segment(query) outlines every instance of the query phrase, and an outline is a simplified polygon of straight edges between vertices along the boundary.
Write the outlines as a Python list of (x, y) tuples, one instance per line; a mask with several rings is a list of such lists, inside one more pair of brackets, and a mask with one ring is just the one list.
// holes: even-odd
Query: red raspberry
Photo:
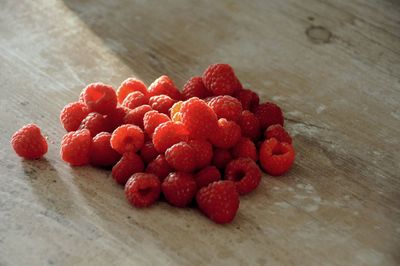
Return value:
[(156, 159), (149, 163), (146, 169), (146, 172), (155, 174), (162, 182), (168, 174), (173, 171), (173, 170), (166, 160), (164, 155), (158, 155), (156, 158)]
[(169, 115), (169, 111), (172, 106), (176, 103), (176, 100), (175, 100), (170, 97), (166, 95), (156, 95), (158, 96), (154, 96), (149, 99), (149, 105), (155, 110), (161, 113), (163, 113)]
[(74, 131), (78, 129), (82, 121), (89, 113), (87, 106), (84, 103), (80, 102), (74, 102), (66, 105), (62, 110), (60, 116), (60, 121), (66, 131), (71, 132), (69, 131)]
[(126, 124), (119, 127), (112, 133), (111, 144), (112, 148), (121, 154), (128, 152), (135, 152), (141, 149), (144, 143), (144, 136), (143, 132), (138, 126)]
[(203, 168), (211, 164), (211, 162), (213, 155), (212, 145), (207, 141), (205, 140), (189, 140), (188, 144), (194, 149), (195, 153), (196, 165), (198, 166), (195, 168), (199, 169)]
[(150, 97), (158, 95), (163, 95), (161, 94), (167, 95), (173, 99), (177, 100), (181, 100), (181, 95), (179, 91), (176, 87), (174, 83), (168, 76), (164, 75), (154, 81), (148, 88), (148, 93)]
[(163, 153), (169, 148), (173, 145), (179, 142), (184, 141), (188, 141), (188, 133), (186, 129), (182, 123), (169, 121), (159, 125), (155, 130), (153, 136), (153, 142), (154, 146), (159, 153)]
[(279, 176), (284, 174), (290, 169), (294, 162), (295, 156), (295, 152), (293, 147), (291, 144), (284, 142), (280, 143), (279, 141), (273, 138), (266, 140), (262, 143), (259, 155), (261, 167), (269, 174), (273, 176)]
[(257, 149), (254, 143), (248, 138), (244, 138), (242, 137), (237, 144), (233, 147), (232, 152), (233, 157), (236, 158), (244, 157), (248, 157), (254, 161), (256, 162), (257, 160), (258, 155), (257, 154)]
[(114, 150), (111, 146), (110, 142), (111, 134), (107, 132), (103, 132), (98, 134), (93, 138), (91, 147), (90, 148), (90, 163), (95, 166), (108, 167), (115, 165), (122, 156)]
[(210, 142), (215, 146), (219, 148), (227, 149), (232, 147), (236, 145), (236, 144), (239, 140), (241, 136), (241, 130), (239, 126), (233, 121), (227, 121), (226, 119), (222, 118), (218, 120), (218, 129), (210, 137)]
[(264, 133), (264, 137), (267, 139), (274, 138), (278, 140), (280, 142), (285, 142), (290, 144), (292, 143), (292, 139), (286, 130), (279, 124), (275, 124), (268, 127)]
[(147, 173), (136, 173), (128, 180), (125, 186), (125, 194), (127, 199), (129, 203), (135, 207), (140, 208), (147, 207), (151, 205), (159, 199), (161, 191), (161, 183), (159, 179), (155, 175)]
[(203, 77), (203, 82), (206, 88), (214, 95), (233, 95), (236, 90), (242, 88), (242, 87), (233, 70), (231, 66), (227, 64), (213, 64), (208, 67), (203, 74), (202, 79)]
[(106, 114), (106, 119), (109, 126), (109, 130), (112, 131), (116, 129), (118, 127), (124, 124), (125, 124), (124, 119), (124, 118), (127, 114), (129, 110), (128, 108), (121, 106), (117, 106), (116, 108), (107, 115)]
[(154, 145), (151, 140), (147, 141), (146, 141), (140, 151), (140, 155), (144, 162), (147, 164), (154, 160), (159, 154), (155, 148)]
[(124, 154), (117, 164), (112, 168), (112, 176), (117, 183), (122, 185), (126, 185), (125, 184), (130, 177), (134, 174), (139, 172), (143, 172), (144, 168), (144, 164), (142, 160), (138, 155), (133, 152), (129, 152)]
[(38, 159), (42, 157), (46, 153), (48, 149), (47, 141), (41, 134), (40, 128), (34, 124), (28, 124), (23, 127), (14, 133), (11, 139), (11, 144), (14, 150), (19, 156), (29, 160)]
[(235, 182), (237, 190), (241, 196), (242, 195), (249, 193), (258, 187), (261, 180), (261, 171), (257, 164), (253, 160), (249, 158), (240, 158), (230, 162), (226, 167), (224, 179), (229, 180)]
[(137, 107), (129, 111), (124, 118), (124, 123), (127, 124), (132, 124), (137, 126), (141, 128), (141, 129), (145, 129), (144, 128), (143, 120), (146, 113), (153, 110), (149, 105), (144, 105)]
[(129, 93), (124, 100), (122, 104), (122, 106), (124, 106), (130, 109), (133, 109), (139, 106), (145, 105), (148, 104), (149, 99), (148, 99), (147, 95), (144, 94), (138, 91), (134, 91), (136, 92)]
[(253, 140), (253, 141), (257, 141), (259, 138), (261, 134), (260, 123), (257, 117), (251, 112), (247, 110), (244, 110), (241, 115), (240, 122), (239, 120), (239, 125), (241, 128), (241, 133), (243, 137), (247, 137)]
[(231, 96), (227, 95), (222, 95), (224, 96), (219, 96), (215, 97), (208, 102), (208, 104), (213, 110), (216, 114), (218, 118), (225, 118), (232, 121), (239, 122), (242, 111), (242, 106), (240, 102), (235, 98)]
[(173, 168), (177, 171), (187, 172), (191, 172), (195, 169), (197, 164), (196, 159), (196, 155), (195, 151), (188, 143), (184, 142), (180, 142), (173, 145), (169, 148), (166, 150), (165, 155), (166, 159), (169, 164)]
[(239, 207), (239, 195), (236, 189), (235, 183), (231, 181), (218, 181), (210, 184), (206, 187), (201, 188), (198, 192), (196, 196), (196, 200), (200, 210), (209, 218), (213, 221), (217, 223), (222, 224), (231, 222), (234, 218), (236, 214)]
[(249, 89), (239, 89), (241, 90), (237, 90), (234, 96), (240, 101), (244, 110), (252, 110), (258, 106), (260, 100), (258, 95), (254, 92)]
[(166, 115), (153, 110), (154, 111), (150, 111), (146, 112), (143, 118), (144, 129), (149, 136), (152, 137), (154, 130), (161, 124), (170, 121), (170, 118)]
[(129, 78), (122, 82), (122, 83), (116, 92), (118, 101), (121, 105), (122, 104), (127, 95), (133, 92), (138, 91), (146, 95), (147, 93), (147, 89), (144, 83), (141, 81), (137, 79), (133, 78)]
[(63, 136), (61, 143), (61, 150), (60, 152), (61, 158), (72, 166), (80, 166), (88, 164), (90, 160), (90, 149), (92, 142), (92, 138), (89, 130), (85, 129), (74, 131), (70, 132)]
[(186, 83), (183, 88), (182, 95), (185, 100), (186, 100), (193, 97), (197, 97), (201, 99), (210, 96), (210, 93), (206, 88), (203, 83), (202, 77), (191, 77)]
[(117, 99), (116, 94), (112, 86), (101, 83), (92, 83), (87, 86), (81, 93), (83, 99), (85, 103), (88, 107), (90, 112), (97, 112), (101, 114), (108, 114), (110, 111), (115, 109), (117, 105)]
[(85, 119), (83, 119), (79, 128), (80, 129), (88, 129), (92, 136), (94, 136), (101, 132), (108, 132), (110, 129), (110, 125), (106, 117), (98, 113), (94, 112), (92, 112), (87, 115)]
[(222, 170), (225, 169), (226, 166), (233, 158), (229, 150), (223, 149), (218, 149), (218, 148), (214, 150), (213, 155), (212, 164), (218, 168)]
[(197, 98), (191, 98), (183, 103), (181, 109), (180, 108), (181, 118), (183, 123), (189, 132), (192, 139), (206, 139), (215, 132), (218, 126), (217, 117), (214, 111), (203, 101)]
[(283, 126), (284, 122), (284, 119), (283, 114), (279, 106), (275, 104), (270, 102), (268, 102), (261, 104), (255, 108), (254, 113), (260, 122), (260, 126), (262, 130), (264, 130), (270, 126), (270, 125), (279, 124)]
[(217, 181), (221, 180), (221, 175), (218, 169), (214, 166), (209, 166), (201, 170), (195, 175), (195, 179), (198, 189), (205, 187), (214, 182)]
[(179, 207), (184, 207), (188, 205), (193, 199), (197, 191), (196, 183), (192, 175), (188, 173), (180, 172), (171, 172), (165, 179), (162, 183), (161, 187), (164, 195), (168, 203), (174, 206)]

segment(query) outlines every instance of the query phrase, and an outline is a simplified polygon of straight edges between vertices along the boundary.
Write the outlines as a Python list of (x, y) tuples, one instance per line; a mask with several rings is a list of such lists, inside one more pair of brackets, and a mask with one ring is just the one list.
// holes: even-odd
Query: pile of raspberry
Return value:
[[(114, 180), (125, 187), (125, 195), (130, 204), (138, 208), (148, 207), (161, 198), (176, 207), (197, 206), (208, 218), (217, 223), (229, 223), (234, 219), (239, 207), (240, 196), (250, 193), (259, 186), (262, 176), (261, 169), (272, 176), (281, 176), (293, 166), (295, 155), (291, 137), (284, 128), (284, 118), (281, 108), (273, 102), (260, 103), (259, 95), (249, 89), (243, 88), (231, 66), (226, 64), (213, 64), (206, 69), (202, 76), (189, 78), (181, 93), (168, 76), (161, 76), (148, 87), (140, 80), (133, 78), (126, 79), (115, 92), (112, 86), (99, 83), (89, 84), (81, 93), (78, 101), (66, 105), (61, 112), (60, 121), (67, 132), (61, 140), (61, 158), (72, 166), (90, 165), (110, 169)], [(47, 151), (47, 142), (36, 125), (29, 124), (15, 133), (12, 138), (12, 145), (17, 154), (27, 159), (36, 159), (42, 157)]]

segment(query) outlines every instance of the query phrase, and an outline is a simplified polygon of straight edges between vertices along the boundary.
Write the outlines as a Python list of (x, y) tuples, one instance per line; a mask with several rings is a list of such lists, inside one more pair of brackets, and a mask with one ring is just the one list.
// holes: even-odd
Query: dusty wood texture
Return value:
[[(228, 1), (126, 1), (88, 0), (12, 1), (1, 1), (0, 20), (0, 101), (1, 141), (0, 164), (0, 265), (175, 265), (322, 265), (395, 265), (400, 263), (400, 151), (400, 4), (396, 1), (339, 0), (275, 1), (242, 2)], [(88, 167), (72, 168), (60, 161), (58, 144), (64, 132), (58, 122), (59, 111), (67, 103), (76, 99), (85, 84), (95, 81), (102, 81), (116, 86), (128, 76), (138, 77), (148, 84), (162, 74), (169, 74), (181, 87), (188, 77), (200, 74), (207, 65), (216, 62), (231, 63), (245, 85), (259, 92), (263, 100), (273, 100), (284, 108), (288, 130), (293, 134), (297, 155), (296, 164), (290, 173), (279, 179), (265, 176), (256, 192), (242, 198), (239, 214), (231, 225), (217, 226), (194, 210), (173, 208), (162, 202), (146, 210), (134, 210), (126, 202), (121, 188), (113, 182), (108, 172)], [(43, 160), (31, 162), (21, 160), (10, 150), (9, 139), (13, 132), (27, 122), (37, 122), (51, 141), (49, 152)]]

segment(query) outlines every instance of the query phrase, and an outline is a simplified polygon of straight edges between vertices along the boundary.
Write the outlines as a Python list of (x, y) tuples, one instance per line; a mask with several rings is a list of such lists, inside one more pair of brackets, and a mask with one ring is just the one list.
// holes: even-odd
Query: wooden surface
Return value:
[[(22, 1), (3, 0), (0, 4), (0, 111), (1, 133), (0, 172), (0, 265), (313, 265), (399, 265), (400, 261), (400, 136), (400, 5), (398, 1), (348, 0), (264, 1), (140, 1), (76, 0)], [(212, 223), (195, 210), (173, 208), (162, 202), (146, 210), (137, 210), (129, 206), (124, 197), (122, 188), (114, 183), (108, 172), (89, 167), (71, 168), (59, 159), (59, 142), (64, 132), (58, 121), (59, 110), (67, 103), (76, 100), (84, 85), (98, 80), (116, 86), (129, 75), (139, 78), (150, 84), (158, 75), (169, 74), (180, 87), (191, 76), (200, 74), (210, 63), (222, 62), (231, 63), (244, 85), (259, 92), (262, 99), (275, 101), (284, 108), (287, 127), (293, 136), (297, 154), (296, 164), (290, 173), (281, 178), (264, 177), (257, 191), (241, 199), (240, 212), (232, 224), (221, 227)], [(21, 160), (10, 150), (9, 139), (14, 131), (29, 122), (36, 122), (48, 137), (50, 146), (45, 159), (31, 162)]]

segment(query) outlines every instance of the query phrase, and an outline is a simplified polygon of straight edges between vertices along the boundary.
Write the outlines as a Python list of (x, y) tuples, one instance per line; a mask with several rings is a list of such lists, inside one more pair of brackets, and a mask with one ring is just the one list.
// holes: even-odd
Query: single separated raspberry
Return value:
[(155, 130), (153, 135), (153, 139), (152, 139), (154, 146), (159, 153), (163, 153), (169, 148), (173, 145), (179, 142), (184, 141), (188, 141), (188, 132), (182, 123), (169, 121), (159, 125)]
[(253, 140), (253, 141), (257, 141), (260, 137), (261, 134), (260, 123), (257, 117), (251, 112), (247, 110), (244, 110), (241, 115), (240, 122), (239, 120), (239, 125), (241, 129), (241, 132), (243, 137), (247, 137)]
[(268, 127), (264, 133), (265, 140), (266, 139), (274, 138), (276, 139), (280, 142), (285, 142), (290, 144), (292, 143), (292, 139), (286, 130), (279, 124), (275, 124)]
[(249, 193), (258, 187), (261, 180), (261, 171), (257, 164), (253, 160), (249, 158), (240, 158), (230, 162), (226, 167), (224, 179), (229, 180), (235, 182), (236, 188), (240, 195), (243, 195)]
[(215, 133), (218, 127), (218, 119), (214, 111), (202, 100), (195, 97), (191, 98), (183, 103), (180, 110), (182, 122), (189, 132), (191, 139), (206, 139)]
[(220, 149), (216, 148), (218, 149), (214, 149), (212, 163), (215, 166), (219, 169), (221, 170), (225, 169), (226, 166), (233, 158), (229, 150), (224, 149)]
[(155, 148), (154, 145), (151, 140), (147, 140), (143, 146), (140, 151), (140, 155), (144, 162), (147, 164), (154, 160), (159, 154)]
[(278, 176), (282, 175), (288, 171), (294, 163), (295, 157), (295, 152), (293, 147), (291, 144), (284, 142), (279, 142), (276, 138), (272, 138), (264, 141), (261, 146), (259, 154), (260, 162), (263, 169), (269, 174), (273, 176)]
[(188, 205), (193, 199), (197, 191), (196, 183), (192, 175), (188, 173), (180, 172), (171, 172), (165, 179), (162, 183), (161, 188), (164, 195), (168, 203), (174, 206), (179, 207), (184, 207)]
[(84, 103), (80, 102), (74, 102), (66, 105), (62, 110), (60, 114), (60, 121), (63, 126), (67, 132), (74, 131), (78, 129), (82, 121), (89, 113), (87, 106)]
[(102, 132), (106, 132), (110, 131), (110, 126), (109, 122), (106, 117), (100, 114), (101, 113), (92, 112), (87, 115), (85, 119), (83, 119), (79, 127), (79, 129), (85, 129), (89, 130), (89, 131), (93, 137), (97, 135), (98, 133)]
[(213, 64), (208, 67), (203, 74), (202, 79), (203, 77), (203, 82), (206, 88), (214, 95), (233, 95), (236, 90), (243, 88), (236, 76), (231, 66), (227, 64)]
[(248, 138), (244, 138), (242, 137), (238, 142), (232, 149), (232, 154), (234, 158), (247, 157), (251, 159), (256, 162), (258, 157), (257, 153), (257, 149), (253, 141), (252, 141)]
[(169, 111), (172, 106), (176, 103), (176, 100), (175, 100), (170, 97), (166, 95), (156, 95), (158, 96), (154, 96), (149, 99), (149, 105), (155, 110), (161, 113), (163, 113), (167, 115), (169, 115), (170, 111)]
[(181, 94), (177, 88), (174, 83), (168, 76), (164, 75), (162, 76), (161, 76), (152, 83), (148, 88), (148, 93), (150, 97), (163, 94), (168, 96), (175, 100), (180, 100), (181, 98)]
[(133, 92), (138, 91), (146, 95), (147, 93), (147, 89), (144, 83), (141, 81), (137, 79), (133, 78), (129, 78), (124, 81), (121, 84), (116, 93), (117, 95), (118, 103), (122, 104), (127, 95)]
[(107, 124), (108, 122), (110, 132), (111, 132), (121, 125), (125, 124), (124, 119), (127, 114), (129, 111), (129, 109), (123, 106), (117, 106), (116, 109), (112, 110), (109, 114), (106, 115)]
[(260, 126), (262, 130), (264, 130), (270, 126), (275, 124), (279, 124), (283, 126), (284, 122), (284, 119), (283, 114), (281, 108), (277, 105), (273, 103), (269, 102), (268, 102), (260, 104), (260, 105), (254, 109), (254, 113), (260, 122)]
[(143, 118), (144, 129), (151, 138), (154, 132), (154, 131), (159, 125), (168, 121), (170, 121), (170, 118), (166, 115), (153, 110), (154, 111), (150, 111), (146, 112)]
[(227, 95), (223, 95), (215, 97), (208, 102), (208, 104), (213, 110), (216, 114), (219, 119), (222, 118), (233, 121), (237, 122), (241, 119), (240, 118), (242, 111), (242, 106), (240, 102), (235, 98), (231, 96)]
[(125, 194), (127, 199), (129, 203), (135, 207), (140, 208), (147, 207), (151, 205), (159, 199), (161, 191), (161, 183), (159, 179), (155, 175), (147, 173), (136, 173), (128, 180), (125, 186)]
[(249, 89), (240, 89), (239, 91), (238, 89), (234, 95), (235, 99), (236, 98), (241, 102), (243, 110), (252, 110), (258, 106), (260, 101), (259, 97), (256, 93)]
[(219, 148), (227, 149), (232, 147), (236, 145), (236, 144), (239, 140), (241, 136), (241, 130), (239, 126), (233, 121), (227, 121), (226, 119), (222, 118), (218, 120), (218, 127), (214, 134), (210, 135), (210, 142), (215, 146)]
[(144, 136), (143, 132), (138, 126), (126, 124), (119, 127), (112, 133), (111, 141), (111, 147), (115, 150), (121, 154), (128, 152), (135, 152), (141, 149), (144, 143)]
[(104, 115), (115, 109), (117, 105), (117, 97), (115, 91), (112, 86), (101, 83), (91, 83), (82, 91), (81, 96), (85, 103), (88, 107), (90, 112), (97, 112)]
[(29, 160), (39, 159), (46, 153), (48, 149), (48, 145), (46, 140), (41, 134), (41, 130), (37, 125), (33, 124), (27, 124), (13, 134), (11, 140), (11, 144), (14, 150), (17, 154), (19, 156)]
[(213, 151), (211, 143), (205, 140), (190, 140), (189, 139), (188, 144), (194, 149), (197, 169), (200, 169), (205, 167), (211, 164), (211, 162), (213, 155)]
[(211, 92), (207, 90), (203, 83), (202, 77), (191, 77), (186, 83), (183, 88), (182, 95), (185, 100), (189, 99), (193, 97), (197, 97), (201, 99), (211, 96)]
[(170, 166), (176, 170), (176, 171), (187, 172), (191, 172), (195, 169), (197, 165), (196, 156), (195, 150), (188, 143), (184, 142), (180, 142), (173, 145), (169, 148), (167, 149), (165, 153), (165, 157)]
[(214, 166), (209, 166), (205, 168), (204, 168), (197, 173), (195, 175), (195, 179), (198, 189), (205, 187), (214, 182), (217, 181), (221, 180), (221, 174), (218, 169)]
[(119, 184), (124, 185), (130, 177), (134, 174), (139, 172), (143, 172), (144, 168), (144, 164), (142, 160), (138, 155), (133, 152), (127, 152), (129, 153), (124, 153), (122, 157), (118, 162), (112, 169), (112, 176), (115, 181)]
[(153, 110), (149, 105), (144, 105), (137, 107), (129, 111), (124, 118), (124, 123), (127, 124), (132, 124), (137, 126), (141, 128), (142, 129), (144, 129), (144, 125), (143, 120), (146, 113)]
[(111, 134), (107, 132), (101, 132), (95, 136), (92, 140), (92, 144), (90, 148), (90, 163), (95, 166), (105, 167), (109, 167), (114, 165), (121, 159), (121, 155), (112, 148), (110, 142)]
[(231, 181), (226, 180), (224, 181), (220, 181), (214, 182), (210, 184), (206, 187), (201, 188), (198, 192), (196, 196), (196, 200), (200, 210), (209, 218), (216, 223), (223, 224), (231, 222), (234, 218), (236, 214), (239, 207), (239, 195), (236, 189), (235, 183)]
[(81, 129), (83, 130), (72, 131), (63, 136), (61, 143), (61, 148), (60, 152), (61, 158), (72, 166), (80, 166), (88, 164), (90, 160), (90, 149), (92, 142), (92, 138), (89, 130), (85, 129)]
[(164, 155), (160, 154), (153, 161), (149, 163), (146, 169), (146, 172), (155, 174), (162, 182), (168, 174), (173, 171), (173, 170), (169, 164), (168, 163)]
[(128, 94), (124, 100), (122, 104), (122, 106), (126, 107), (130, 109), (133, 109), (140, 106), (148, 104), (149, 99), (148, 99), (147, 95), (146, 95), (139, 91), (135, 91), (133, 92)]

